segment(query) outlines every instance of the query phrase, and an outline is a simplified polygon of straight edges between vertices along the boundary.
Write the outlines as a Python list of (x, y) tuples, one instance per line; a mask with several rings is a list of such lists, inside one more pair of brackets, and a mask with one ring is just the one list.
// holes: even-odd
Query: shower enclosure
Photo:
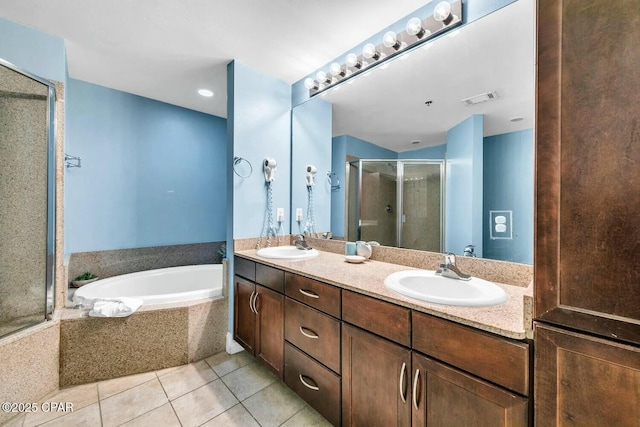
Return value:
[(54, 203), (55, 197), (53, 116), (54, 112), (55, 89), (52, 83), (20, 70), (0, 58), (0, 337), (44, 321), (53, 310), (54, 252)]
[(444, 160), (378, 160), (360, 159), (347, 162), (347, 208), (345, 229), (348, 240), (376, 241), (383, 245), (429, 251), (440, 252), (444, 245), (443, 239), (444, 221), (443, 211), (444, 181)]

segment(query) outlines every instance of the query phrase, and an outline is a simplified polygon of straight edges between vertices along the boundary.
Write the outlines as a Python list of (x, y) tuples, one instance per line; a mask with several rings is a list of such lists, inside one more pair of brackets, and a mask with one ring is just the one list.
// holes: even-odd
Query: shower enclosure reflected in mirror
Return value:
[(19, 70), (11, 64), (0, 59), (0, 337), (44, 321), (53, 309), (54, 227), (54, 147), (53, 122), (55, 92), (53, 83)]
[(347, 198), (348, 202), (345, 229), (349, 240), (375, 241), (383, 245), (438, 252), (443, 250), (443, 228), (444, 160), (372, 160), (360, 159), (349, 162), (347, 177)]

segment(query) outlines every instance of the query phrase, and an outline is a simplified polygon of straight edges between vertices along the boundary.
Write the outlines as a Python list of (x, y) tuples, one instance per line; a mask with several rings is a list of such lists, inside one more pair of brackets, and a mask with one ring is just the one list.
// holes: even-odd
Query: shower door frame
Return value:
[[(56, 211), (55, 207), (56, 197), (56, 157), (55, 134), (55, 105), (56, 91), (54, 83), (27, 71), (1, 58), (0, 59), (0, 65), (19, 73), (26, 77), (44, 85), (48, 88), (47, 112), (46, 116), (47, 140), (47, 223), (46, 262), (45, 289), (44, 314), (43, 321), (50, 320), (55, 307), (55, 251), (56, 235), (55, 231)], [(8, 334), (9, 335), (19, 331), (19, 329)]]
[(404, 168), (405, 164), (436, 164), (440, 166), (440, 227), (439, 234), (440, 248), (439, 252), (442, 252), (445, 244), (444, 238), (445, 234), (445, 190), (446, 174), (445, 159), (357, 159), (346, 162), (346, 191), (345, 216), (346, 220), (345, 237), (348, 241), (349, 227), (349, 220), (348, 216), (349, 208), (348, 202), (349, 180), (353, 178), (350, 175), (350, 165), (357, 163), (358, 176), (357, 187), (356, 210), (358, 213), (358, 219), (356, 229), (357, 240), (361, 240), (362, 200), (362, 162), (396, 163), (396, 201), (397, 205), (396, 214), (396, 247), (401, 248), (402, 240), (403, 223), (402, 218), (404, 214), (403, 197)]

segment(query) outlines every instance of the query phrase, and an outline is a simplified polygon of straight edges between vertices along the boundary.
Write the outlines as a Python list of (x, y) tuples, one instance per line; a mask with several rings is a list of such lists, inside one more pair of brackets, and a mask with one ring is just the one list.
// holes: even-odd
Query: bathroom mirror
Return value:
[[(345, 224), (349, 221), (349, 202), (356, 190), (349, 191), (348, 160), (375, 159), (404, 160), (413, 159), (444, 160), (446, 155), (447, 132), (476, 114), (483, 117), (483, 178), (484, 191), (482, 213), (483, 257), (532, 264), (533, 242), (533, 143), (535, 84), (535, 9), (533, 0), (518, 0), (512, 4), (418, 48), (319, 96), (323, 101), (332, 104), (332, 127), (333, 147), (331, 172), (337, 175), (341, 187), (331, 191), (331, 230), (336, 238), (352, 239), (353, 235)], [(512, 211), (508, 226), (512, 226), (510, 238), (498, 238), (490, 232), (492, 223), (497, 215), (490, 211)], [(447, 208), (442, 223), (454, 227), (471, 218)], [(461, 100), (485, 93), (496, 93), (490, 101), (469, 105)], [(339, 138), (352, 140), (352, 147), (336, 149)], [(394, 200), (382, 205), (389, 212), (397, 211)], [(329, 206), (315, 206), (315, 217), (321, 216)], [(462, 246), (455, 252), (462, 254)], [(296, 139), (294, 134), (293, 145), (295, 150)]]

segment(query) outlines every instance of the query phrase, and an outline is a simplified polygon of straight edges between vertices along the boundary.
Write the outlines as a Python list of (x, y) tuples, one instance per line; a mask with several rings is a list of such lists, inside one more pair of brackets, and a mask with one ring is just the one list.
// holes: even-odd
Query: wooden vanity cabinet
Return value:
[(528, 399), (481, 380), (475, 377), (414, 352), (412, 356), (411, 398), (412, 416), (412, 426), (447, 427), (451, 426), (524, 427), (528, 425)]
[(283, 379), (284, 357), (284, 296), (281, 292), (284, 288), (284, 273), (279, 270), (236, 257), (236, 263), (243, 267), (235, 270), (250, 276), (254, 270), (256, 283), (235, 274), (234, 279), (234, 339), (279, 377)]

